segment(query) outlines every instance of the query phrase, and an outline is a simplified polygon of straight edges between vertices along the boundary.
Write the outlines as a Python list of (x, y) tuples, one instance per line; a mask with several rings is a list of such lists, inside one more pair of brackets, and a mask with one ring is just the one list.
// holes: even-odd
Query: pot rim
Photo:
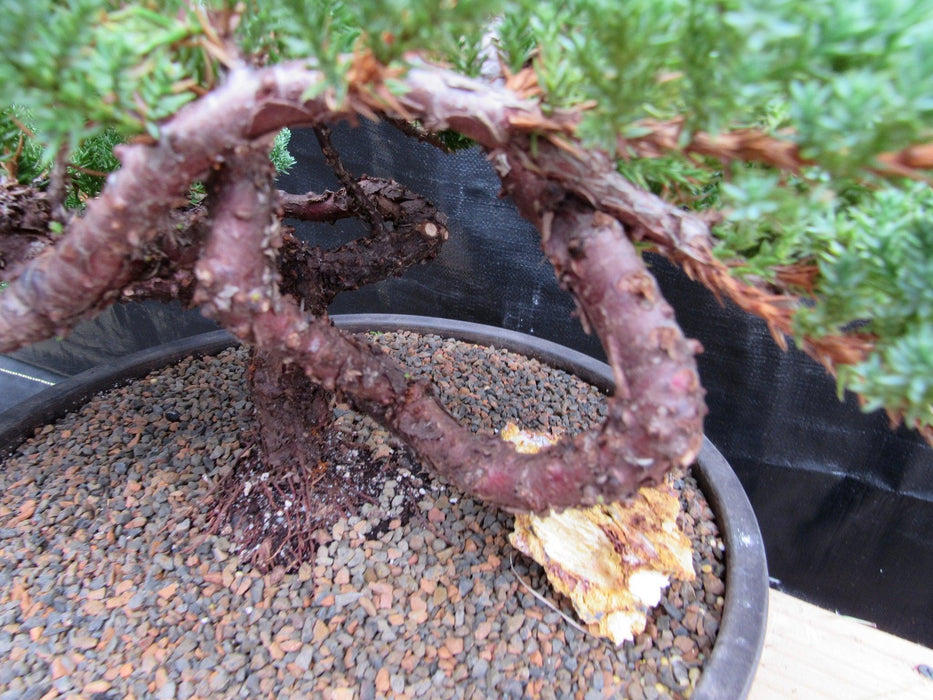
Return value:
[[(768, 607), (769, 583), (764, 546), (755, 515), (739, 479), (720, 452), (705, 436), (693, 473), (714, 511), (726, 548), (726, 588), (723, 615), (715, 644), (691, 698), (731, 700), (748, 696), (763, 647)], [(192, 336), (127, 355), (115, 363), (97, 366), (64, 380), (0, 414), (0, 455), (6, 456), (38, 428), (53, 421), (89, 400), (93, 395), (123, 385), (191, 355), (202, 356), (215, 354), (239, 342), (229, 333), (222, 330)], [(609, 394), (614, 388), (612, 367), (585, 354), (552, 341), (493, 326), (450, 319), (396, 314), (344, 314), (331, 317), (336, 326), (351, 332), (407, 330), (423, 334), (432, 333), (482, 345), (491, 345), (522, 354), (573, 374)]]

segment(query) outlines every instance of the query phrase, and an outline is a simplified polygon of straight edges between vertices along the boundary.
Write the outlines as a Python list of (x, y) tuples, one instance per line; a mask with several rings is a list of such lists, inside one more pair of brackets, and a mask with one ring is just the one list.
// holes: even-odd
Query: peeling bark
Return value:
[(156, 146), (142, 144), (124, 145), (114, 149), (122, 167), (110, 175), (101, 195), (90, 202), (84, 215), (68, 224), (64, 240), (24, 266), (16, 279), (0, 296), (0, 352), (6, 352), (70, 330), (75, 324), (109, 305), (133, 278), (134, 266), (145, 245), (155, 240), (162, 217), (184, 199), (191, 183), (208, 175), (233, 150), (287, 123), (307, 125), (338, 116), (326, 107), (326, 96), (302, 103), (302, 92), (320, 79), (317, 73), (294, 67), (259, 71), (243, 67), (232, 71), (224, 87), (179, 111), (162, 129)]
[[(509, 92), (425, 64), (402, 77), (409, 91), (396, 97), (379, 84), (351, 86), (345, 110), (333, 109), (331, 95), (301, 99), (320, 76), (298, 63), (262, 69), (236, 67), (225, 85), (180, 111), (163, 129), (158, 144), (125, 146), (118, 152), (123, 164), (82, 218), (71, 223), (64, 241), (28, 264), (0, 300), (0, 352), (62, 330), (112, 300), (140, 274), (139, 261), (158, 237), (159, 223), (195, 178), (206, 178), (209, 184), (210, 228), (195, 265), (197, 288), (193, 301), (268, 359), (269, 367), (296, 366), (325, 391), (335, 391), (409, 443), (429, 465), (468, 492), (509, 509), (535, 511), (625, 498), (640, 486), (657, 481), (671, 467), (689, 463), (700, 449), (704, 408), (691, 345), (678, 330), (671, 311), (629, 239), (648, 237), (677, 256), (698, 260), (709, 252), (709, 231), (701, 221), (636, 188), (615, 173), (605, 155), (581, 151), (569, 141), (576, 117), (560, 112), (545, 116), (536, 105)], [(438, 214), (404, 192), (395, 200), (386, 185), (374, 183), (366, 201), (376, 202), (384, 225), (374, 225), (372, 235), (336, 251), (312, 253), (282, 235), (271, 167), (266, 156), (270, 133), (285, 125), (321, 124), (356, 111), (420, 120), (429, 130), (456, 129), (487, 147), (508, 191), (524, 215), (540, 228), (544, 246), (564, 285), (574, 294), (586, 323), (600, 336), (616, 375), (617, 389), (603, 426), (535, 455), (521, 455), (495, 436), (475, 436), (445, 412), (426, 383), (410, 381), (383, 352), (334, 328), (323, 312), (330, 293), (394, 273), (403, 265), (431, 256), (447, 230)], [(335, 215), (343, 205), (360, 216), (360, 195), (305, 202), (304, 216)], [(289, 259), (280, 272), (277, 262), (284, 252)], [(533, 150), (530, 134), (539, 135)]]
[(33, 187), (13, 182), (0, 181), (0, 281), (8, 281), (15, 266), (19, 263), (33, 259), (54, 242), (48, 231), (51, 209), (45, 193)]
[[(279, 253), (283, 290), (303, 300), (306, 309), (314, 315), (321, 315), (337, 294), (401, 274), (412, 265), (426, 262), (433, 259), (449, 236), (446, 216), (426, 200), (394, 181), (362, 177), (357, 183), (361, 197), (367, 198), (379, 212), (380, 225), (370, 235), (332, 250), (324, 250), (304, 245), (294, 237), (286, 235)], [(304, 202), (294, 195), (285, 195), (285, 214), (307, 219), (310, 214), (315, 221), (331, 221), (350, 216), (361, 216), (359, 197), (351, 198), (342, 190), (338, 193), (327, 192), (319, 196), (305, 196)]]

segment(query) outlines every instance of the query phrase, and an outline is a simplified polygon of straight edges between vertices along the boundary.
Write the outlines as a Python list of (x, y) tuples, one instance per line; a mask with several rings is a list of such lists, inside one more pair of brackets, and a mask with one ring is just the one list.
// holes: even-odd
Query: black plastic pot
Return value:
[[(693, 471), (714, 512), (726, 547), (726, 585), (724, 614), (711, 658), (707, 662), (692, 698), (733, 700), (746, 697), (754, 677), (763, 644), (767, 618), (768, 578), (764, 547), (754, 512), (737, 477), (720, 452), (706, 439)], [(0, 414), (0, 452), (8, 453), (37, 428), (84, 404), (94, 394), (125, 384), (190, 355), (201, 356), (215, 354), (237, 342), (230, 334), (218, 330), (127, 355), (116, 363), (82, 372)], [(614, 388), (611, 367), (589, 356), (557, 344), (517, 332), (479, 324), (417, 316), (377, 314), (349, 314), (332, 317), (337, 326), (352, 332), (405, 330), (436, 334), (474, 343), (508, 349), (572, 373), (608, 393)]]

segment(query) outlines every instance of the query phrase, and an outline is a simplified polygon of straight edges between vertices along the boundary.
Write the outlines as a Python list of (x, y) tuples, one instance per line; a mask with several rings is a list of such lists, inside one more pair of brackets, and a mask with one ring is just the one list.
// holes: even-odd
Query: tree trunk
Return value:
[(213, 531), (228, 534), (241, 558), (264, 572), (281, 565), (287, 570), (314, 558), (317, 532), (323, 528), (327, 530), (340, 518), (352, 513), (362, 502), (374, 500), (380, 494), (386, 471), (384, 460), (374, 460), (367, 446), (349, 441), (334, 428), (334, 394), (311, 381), (297, 364), (283, 363), (275, 354), (252, 348), (247, 376), (254, 406), (253, 432), (240, 437), (249, 447), (231, 471), (215, 485), (210, 518)]
[(310, 381), (301, 368), (293, 364), (286, 364), (269, 353), (253, 348), (248, 376), (253, 401), (262, 462), (270, 473), (286, 474), (295, 468), (311, 475), (320, 466), (320, 449), (316, 447), (325, 433), (332, 428), (333, 418), (332, 412), (333, 394)]

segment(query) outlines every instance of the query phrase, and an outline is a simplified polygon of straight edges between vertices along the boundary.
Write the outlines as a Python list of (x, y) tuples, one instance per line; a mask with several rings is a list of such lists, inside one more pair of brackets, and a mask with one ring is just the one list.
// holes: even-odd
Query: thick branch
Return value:
[(464, 489), (507, 508), (536, 510), (624, 498), (643, 484), (654, 482), (675, 465), (690, 463), (701, 446), (704, 408), (691, 348), (673, 321), (673, 314), (617, 220), (568, 203), (553, 219), (547, 249), (558, 265), (562, 281), (572, 289), (586, 315), (606, 345), (616, 376), (616, 393), (610, 401), (608, 419), (598, 428), (535, 455), (517, 455), (497, 441), (479, 437), (467, 439), (423, 402), (409, 400), (400, 415), (400, 430), (422, 456), (429, 455), (435, 467)]
[[(432, 130), (457, 129), (493, 152), (492, 161), (500, 176), (507, 179), (513, 168), (533, 173), (554, 184), (557, 191), (569, 191), (596, 209), (614, 217), (626, 227), (631, 239), (652, 241), (658, 251), (682, 267), (686, 273), (715, 292), (733, 300), (739, 307), (764, 319), (780, 347), (786, 347), (785, 335), (793, 335), (793, 316), (800, 300), (790, 295), (778, 295), (741, 282), (731, 275), (727, 266), (713, 255), (714, 241), (708, 225), (700, 216), (683, 210), (635, 186), (618, 173), (611, 159), (601, 151), (585, 150), (565, 138), (573, 129), (573, 121), (560, 115), (545, 116), (534, 103), (519, 99), (507, 90), (472, 81), (433, 66), (425, 65), (410, 70), (405, 80), (410, 89), (398, 99), (404, 112), (417, 118)], [(872, 347), (870, 339), (848, 335), (804, 339), (802, 348), (831, 371), (835, 364), (852, 364), (865, 358)], [(376, 105), (389, 109), (380, 94), (366, 96)], [(527, 135), (530, 130), (539, 134), (534, 150)]]
[[(286, 291), (299, 297), (308, 309), (327, 306), (338, 293), (399, 274), (412, 265), (433, 259), (448, 236), (446, 217), (428, 201), (394, 181), (365, 177), (360, 179), (359, 186), (390, 224), (379, 238), (364, 238), (333, 250), (314, 249), (291, 236), (286, 236), (283, 250), (279, 252), (280, 271), (285, 277)], [(195, 286), (194, 268), (205, 234), (203, 210), (199, 209), (180, 209), (163, 218), (153, 242), (145, 246), (135, 260), (130, 280), (113, 301), (178, 301), (187, 306), (191, 305)], [(16, 264), (28, 261), (59, 240), (46, 234), (51, 218), (41, 192), (24, 186), (0, 188), (0, 212), (4, 212), (10, 231), (0, 230), (0, 281), (17, 277)], [(359, 206), (342, 191), (294, 195), (278, 191), (276, 197), (285, 202), (284, 214), (291, 217), (331, 222), (361, 215)]]
[[(408, 87), (400, 97), (380, 83), (381, 66), (367, 65), (351, 70), (350, 98), (342, 111), (329, 108), (333, 98), (327, 93), (309, 101), (301, 99), (322, 77), (303, 63), (290, 63), (262, 69), (235, 67), (226, 84), (184, 109), (162, 130), (162, 137), (155, 148), (138, 145), (122, 148), (123, 168), (112, 176), (102, 196), (90, 204), (86, 216), (69, 226), (66, 244), (30, 263), (18, 280), (0, 296), (0, 353), (66, 330), (80, 319), (106, 306), (131, 277), (130, 266), (142, 243), (152, 237), (151, 224), (198, 177), (202, 176), (233, 147), (286, 126), (311, 125), (357, 113), (385, 113), (390, 119), (417, 120), (431, 131), (455, 129), (491, 150), (501, 149), (497, 167), (503, 176), (515, 165), (535, 172), (624, 223), (631, 237), (652, 241), (661, 252), (713, 290), (732, 298), (741, 308), (766, 318), (779, 343), (790, 329), (796, 298), (766, 293), (735, 280), (725, 265), (712, 256), (713, 240), (706, 222), (640, 189), (620, 176), (607, 155), (583, 149), (570, 140), (578, 117), (570, 112), (545, 115), (537, 104), (502, 87), (492, 86), (425, 63), (392, 78)], [(824, 338), (805, 343), (805, 348), (829, 366), (864, 355), (849, 338)], [(536, 151), (533, 157), (528, 134), (536, 134)]]
[[(200, 289), (198, 297), (228, 329), (281, 360), (294, 362), (325, 389), (341, 391), (357, 406), (409, 442), (436, 469), (472, 493), (508, 508), (537, 510), (621, 498), (678, 464), (687, 464), (700, 448), (704, 408), (692, 352), (628, 238), (648, 238), (678, 260), (702, 271), (724, 267), (711, 256), (712, 240), (706, 223), (631, 185), (615, 172), (611, 159), (597, 152), (584, 152), (567, 140), (575, 125), (572, 115), (543, 115), (537, 105), (509, 92), (426, 65), (400, 77), (409, 90), (398, 98), (370, 72), (365, 85), (351, 82), (347, 110), (416, 118), (432, 130), (455, 129), (484, 145), (523, 213), (540, 227), (546, 251), (576, 298), (586, 320), (601, 338), (615, 370), (618, 389), (603, 427), (536, 455), (519, 455), (494, 436), (476, 437), (456, 423), (434, 400), (427, 385), (407, 382), (398, 366), (362, 341), (342, 336), (324, 317), (308, 318), (292, 296), (279, 294), (274, 250), (280, 245), (270, 167), (264, 150), (251, 143), (285, 125), (312, 124), (344, 115), (328, 108), (328, 95), (306, 103), (301, 97), (320, 77), (300, 63), (264, 69), (237, 68), (226, 85), (178, 113), (154, 147), (130, 146), (121, 153), (124, 164), (83, 219), (70, 225), (65, 245), (33, 262), (0, 299), (0, 351), (68, 325), (109, 298), (131, 278), (133, 259), (154, 235), (152, 224), (194, 179), (212, 170), (212, 232), (196, 270)], [(531, 147), (531, 133), (538, 134), (536, 150)]]
[(467, 491), (507, 508), (538, 510), (626, 497), (642, 484), (656, 480), (674, 465), (690, 463), (700, 448), (703, 406), (691, 349), (672, 321), (673, 315), (618, 222), (581, 206), (566, 206), (554, 219), (550, 237), (564, 282), (573, 288), (592, 323), (607, 342), (619, 386), (604, 426), (536, 455), (521, 455), (495, 436), (477, 436), (458, 424), (433, 398), (428, 384), (410, 382), (387, 356), (358, 339), (346, 337), (325, 320), (304, 317), (291, 297), (276, 294), (276, 277), (267, 253), (277, 245), (277, 225), (267, 187), (256, 173), (268, 166), (260, 159), (245, 159), (242, 165), (231, 164), (218, 176), (212, 209), (215, 213), (211, 237), (196, 271), (202, 287), (198, 299), (208, 305), (219, 320), (243, 338), (277, 357), (297, 362), (315, 382), (346, 395), (356, 405), (411, 444), (428, 463)]
[[(101, 197), (91, 203), (85, 216), (69, 225), (67, 240), (53, 254), (37, 258), (0, 299), (0, 351), (7, 351), (62, 331), (105, 305), (128, 280), (131, 260), (139, 254), (140, 246), (153, 237), (152, 224), (170, 204), (183, 195), (191, 182), (204, 174), (236, 146), (289, 125), (317, 124), (357, 111), (383, 111), (395, 118), (416, 118), (431, 130), (455, 129), (491, 149), (515, 144), (511, 151), (517, 154), (531, 132), (543, 134), (533, 165), (542, 169), (548, 177), (590, 203), (605, 202), (606, 210), (633, 230), (634, 235), (645, 235), (687, 257), (702, 256), (711, 245), (708, 228), (700, 220), (665, 203), (615, 174), (610, 159), (598, 153), (576, 151), (562, 139), (574, 130), (575, 116), (567, 114), (544, 115), (536, 103), (520, 98), (504, 88), (493, 87), (426, 64), (401, 78), (410, 89), (398, 100), (382, 85), (353, 85), (345, 113), (327, 108), (331, 98), (327, 93), (307, 102), (301, 97), (322, 79), (319, 74), (298, 62), (262, 69), (241, 67), (232, 71), (226, 84), (182, 110), (163, 129), (157, 146), (124, 146), (118, 151), (124, 166), (112, 175)], [(549, 137), (566, 147), (559, 147), (545, 141)]]
[(159, 232), (156, 223), (184, 196), (193, 181), (206, 175), (233, 149), (284, 123), (310, 124), (332, 115), (325, 106), (329, 96), (306, 102), (299, 100), (305, 88), (320, 81), (317, 73), (306, 70), (256, 71), (245, 67), (232, 71), (226, 84), (214, 93), (184, 108), (162, 128), (158, 144), (152, 147), (140, 144), (119, 147), (116, 152), (123, 166), (110, 176), (101, 196), (90, 202), (84, 216), (69, 223), (64, 240), (24, 266), (16, 279), (0, 295), (0, 352), (7, 352), (70, 329), (78, 321), (106, 307), (133, 278), (135, 260)]

